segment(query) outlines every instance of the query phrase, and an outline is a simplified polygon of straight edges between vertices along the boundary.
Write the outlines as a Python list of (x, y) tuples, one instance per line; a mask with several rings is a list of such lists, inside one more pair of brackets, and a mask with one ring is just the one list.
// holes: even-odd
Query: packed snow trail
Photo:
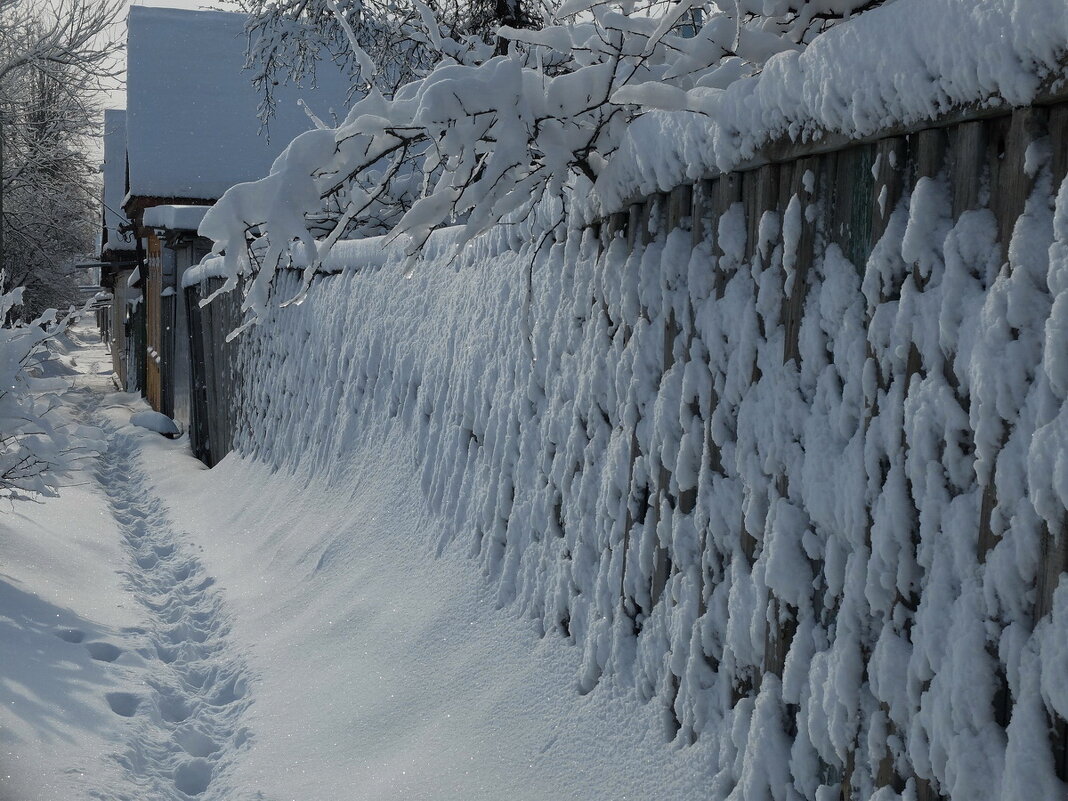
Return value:
[(129, 793), (108, 787), (99, 797), (111, 799), (183, 799), (188, 797), (229, 798), (224, 776), (231, 757), (248, 743), (248, 732), (241, 724), (242, 713), (249, 704), (247, 669), (229, 641), (229, 617), (220, 592), (172, 524), (160, 499), (148, 488), (138, 467), (138, 448), (131, 438), (98, 417), (94, 422), (108, 432), (109, 448), (100, 458), (97, 475), (131, 558), (125, 573), (127, 585), (145, 612), (150, 661), (142, 692), (109, 692), (105, 700), (116, 715), (133, 719), (125, 751), (116, 757), (131, 781)]

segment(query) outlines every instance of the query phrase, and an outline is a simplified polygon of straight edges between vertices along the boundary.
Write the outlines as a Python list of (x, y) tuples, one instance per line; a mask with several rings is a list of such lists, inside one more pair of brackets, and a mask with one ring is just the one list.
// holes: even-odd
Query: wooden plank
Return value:
[(742, 183), (739, 175), (733, 173), (717, 178), (713, 190), (712, 216), (713, 236), (713, 255), (717, 259), (715, 289), (717, 298), (722, 298), (729, 277), (718, 261), (724, 253), (719, 241), (719, 226), (721, 218), (736, 202), (740, 202), (742, 198)]
[(188, 340), (190, 387), (190, 409), (189, 432), (190, 447), (194, 457), (203, 460), (201, 454), (201, 445), (203, 437), (201, 429), (203, 411), (202, 407), (200, 382), (202, 378), (203, 365), (202, 346), (198, 346), (199, 332), (199, 309), (195, 308), (199, 299), (193, 286), (185, 289), (187, 322), (186, 329)]
[(638, 240), (637, 235), (642, 217), (642, 203), (634, 203), (628, 207), (626, 212), (627, 216), (627, 222), (625, 226), (625, 239), (628, 247), (628, 251), (633, 251), (634, 247)]
[(162, 287), (162, 265), (161, 242), (153, 232), (147, 234), (147, 272), (142, 289), (145, 312), (145, 331), (144, 354), (146, 369), (145, 397), (152, 408), (157, 411), (162, 411), (161, 380), (159, 359), (162, 347), (161, 340), (161, 317), (160, 310)]
[(782, 323), (785, 330), (783, 358), (784, 363), (800, 361), (799, 336), (807, 285), (807, 276), (813, 262), (816, 232), (814, 221), (808, 219), (807, 209), (816, 202), (817, 181), (821, 171), (820, 158), (813, 157), (800, 160), (795, 166), (791, 175), (789, 193), (792, 198), (797, 197), (801, 205), (801, 229), (792, 276), (789, 285), (785, 286), (782, 311)]
[[(1044, 524), (1042, 528), (1042, 553), (1039, 568), (1035, 606), (1033, 616), (1036, 624), (1051, 613), (1053, 604), (1053, 596), (1063, 576), (1068, 570), (1068, 521), (1062, 524), (1059, 536), (1054, 536)], [(1068, 722), (1054, 713), (1049, 715), (1050, 744), (1057, 776), (1063, 781), (1068, 781)]]
[(712, 182), (708, 180), (702, 180), (695, 184), (691, 193), (691, 220), (692, 246), (696, 248), (711, 232), (710, 210), (711, 206)]
[[(989, 126), (986, 154), (991, 176), (991, 207), (996, 217), (1003, 260), (1007, 261), (1011, 237), (1017, 221), (1034, 186), (1034, 180), (1025, 170), (1026, 151), (1031, 144), (1045, 135), (1047, 114), (1043, 109), (1026, 108), (1016, 110), (1008, 121), (999, 121)], [(993, 512), (998, 504), (993, 469), (989, 481), (984, 485), (981, 498), (977, 551), (980, 562), (985, 562), (986, 556), (1001, 538), (991, 527)]]
[(1026, 151), (1031, 144), (1045, 135), (1048, 114), (1045, 109), (1029, 107), (1014, 110), (1007, 123), (997, 126), (992, 151), (988, 150), (988, 157), (992, 162), (992, 180), (991, 207), (996, 217), (1003, 259), (1007, 261), (1011, 237), (1017, 221), (1034, 186), (1034, 180), (1025, 170)]
[(912, 137), (913, 146), (912, 151), (915, 176), (917, 180), (924, 177), (933, 178), (939, 175), (944, 168), (948, 142), (946, 130), (939, 128), (929, 128), (918, 132)]
[(602, 223), (600, 234), (600, 242), (602, 251), (606, 250), (609, 246), (613, 239), (620, 235), (624, 234), (626, 225), (626, 212), (618, 212), (608, 216)]
[(235, 328), (234, 311), (232, 302), (233, 294), (228, 293), (219, 297), (222, 322), (222, 326), (216, 330), (215, 335), (219, 356), (218, 363), (220, 378), (218, 397), (220, 405), (218, 409), (220, 436), (216, 446), (216, 462), (220, 461), (231, 449), (230, 407), (232, 399), (233, 381), (231, 359), (231, 344), (226, 341), (227, 334)]
[(688, 184), (683, 184), (671, 190), (667, 199), (667, 232), (679, 227), (690, 230), (692, 223), (691, 215), (692, 205), (692, 186)]
[(874, 199), (875, 177), (871, 169), (876, 156), (876, 144), (866, 144), (853, 149), (850, 170), (852, 178), (848, 187), (849, 197), (849, 216), (844, 219), (846, 234), (846, 240), (842, 247), (843, 252), (857, 268), (862, 276), (871, 250), (871, 231), (874, 220)]
[[(990, 206), (998, 221), (998, 237), (1005, 240), (1001, 245), (1003, 260), (1007, 260), (1008, 237), (1001, 220), (1010, 216), (1014, 225), (1018, 215), (1012, 216), (1011, 207), (1016, 203), (1010, 198), (1000, 197), (1011, 166), (1005, 161), (1011, 126), (1011, 118), (1003, 117), (986, 123), (985, 158), (991, 192)], [(992, 514), (998, 503), (994, 480), (996, 462), (989, 479), (982, 489), (980, 504), (977, 538), (977, 554), (980, 564), (984, 562), (989, 551), (996, 545), (999, 538), (992, 530)]]
[(827, 177), (828, 210), (827, 214), (830, 238), (848, 258), (852, 246), (851, 241), (852, 237), (851, 224), (855, 199), (852, 189), (852, 182), (855, 176), (858, 153), (856, 148), (848, 148), (833, 155), (835, 160), (833, 171)]
[[(628, 571), (633, 568), (628, 562), (632, 531), (637, 523), (633, 509), (634, 505), (634, 472), (635, 464), (640, 452), (636, 428), (632, 427), (630, 431), (630, 442), (627, 472), (627, 481), (628, 493), (624, 501), (625, 505), (620, 577), (619, 594), (624, 612), (633, 618), (636, 612), (635, 600), (626, 593), (626, 578)], [(627, 208), (626, 240), (628, 252), (633, 252), (640, 241), (644, 241), (644, 237), (639, 238), (639, 230), (642, 226), (645, 215), (647, 201), (632, 204)], [(629, 342), (632, 330), (630, 323), (625, 318), (620, 322), (624, 327), (624, 342)]]
[(765, 165), (759, 169), (741, 174), (741, 199), (744, 205), (746, 228), (746, 237), (745, 258), (750, 264), (757, 255), (759, 240), (759, 225), (764, 212), (777, 210), (778, 176), (784, 167), (780, 165)]
[(644, 245), (651, 243), (662, 230), (666, 216), (666, 202), (667, 196), (663, 193), (654, 193), (641, 206), (641, 214), (637, 236), (639, 242)]
[(761, 185), (764, 181), (762, 174), (765, 168), (741, 174), (741, 199), (744, 209), (746, 232), (746, 239), (744, 253), (744, 259), (747, 264), (752, 263), (756, 250), (760, 215)]
[[(691, 205), (690, 186), (680, 186), (661, 200), (663, 212), (659, 219), (665, 222), (666, 228), (659, 236), (664, 237), (673, 230), (686, 224)], [(665, 319), (661, 361), (661, 380), (675, 364), (675, 343), (681, 331), (669, 296), (665, 294), (663, 307), (658, 312)], [(673, 563), (668, 547), (658, 541), (654, 547), (652, 573), (650, 580), (650, 598), (653, 608), (659, 602), (673, 569)], [(671, 466), (659, 462), (656, 487), (652, 497), (652, 505), (649, 511), (652, 515), (654, 531), (659, 529), (665, 504), (677, 507), (677, 500), (670, 494)]]
[(959, 218), (964, 212), (980, 208), (981, 204), (981, 187), (986, 165), (987, 137), (987, 125), (982, 121), (971, 121), (962, 123), (950, 131), (950, 172), (953, 197), (953, 219)]
[[(815, 233), (815, 217), (806, 213), (817, 200), (824, 159), (813, 157), (800, 160), (788, 169), (784, 167), (776, 171), (761, 171), (766, 177), (767, 184), (762, 189), (764, 203), (769, 209), (777, 207), (781, 218), (785, 220), (787, 209), (796, 202), (800, 217), (800, 233), (789, 278), (784, 274), (781, 314), (781, 321), (784, 328), (783, 363), (800, 362), (799, 335), (807, 286), (807, 275), (814, 259)], [(772, 595), (769, 600), (768, 624), (765, 628), (764, 671), (782, 677), (786, 659), (797, 627), (796, 611)], [(778, 496), (789, 498), (789, 476), (778, 475), (775, 479)], [(743, 537), (743, 550), (755, 548), (755, 539), (747, 531)]]
[(891, 215), (904, 194), (908, 161), (908, 140), (904, 137), (889, 137), (876, 142), (874, 162), (872, 169), (874, 174), (871, 229), (869, 237), (869, 252), (884, 234)]
[[(918, 132), (910, 138), (909, 145), (910, 165), (913, 171), (913, 186), (922, 178), (934, 178), (943, 173), (948, 149), (948, 137), (943, 129), (928, 129)], [(910, 342), (904, 373), (901, 380), (905, 382), (906, 392), (912, 377), (925, 369), (920, 354), (915, 344)], [(939, 797), (927, 779), (913, 775), (915, 785), (917, 801), (936, 801)], [(917, 266), (913, 264), (913, 268), (905, 280), (912, 280), (918, 290), (922, 291), (929, 277), (923, 277)], [(918, 529), (915, 524), (911, 534), (914, 549), (918, 547)], [(915, 522), (918, 518), (918, 512), (913, 508), (909, 517)], [(904, 603), (908, 600), (899, 596), (895, 601), (895, 605)], [(903, 777), (892, 776), (892, 783), (899, 783)], [(911, 486), (908, 497), (912, 497)]]
[(1052, 152), (1052, 168), (1054, 192), (1058, 191), (1061, 184), (1068, 175), (1068, 103), (1050, 107), (1047, 126)]

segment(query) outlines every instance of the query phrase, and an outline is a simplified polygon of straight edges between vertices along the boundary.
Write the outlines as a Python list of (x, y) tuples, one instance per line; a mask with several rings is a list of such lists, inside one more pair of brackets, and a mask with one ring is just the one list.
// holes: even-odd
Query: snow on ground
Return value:
[[(105, 695), (129, 685), (145, 661), (138, 651), (142, 619), (119, 571), (125, 566), (123, 546), (105, 497), (93, 478), (94, 465), (89, 462), (67, 479), (60, 497), (40, 503), (3, 503), (0, 519), (0, 799), (64, 799), (83, 796), (89, 788), (117, 775), (118, 766), (102, 759), (121, 732), (123, 721), (110, 710)], [(66, 396), (73, 406), (104, 388), (99, 376), (110, 360), (99, 346), (81, 353), (76, 390)], [(53, 364), (71, 368), (70, 355), (64, 355)]]
[[(90, 418), (108, 434), (109, 451), (82, 470), (56, 500), (16, 506), (0, 518), (0, 665), (1, 798), (218, 799), (545, 799), (702, 798), (712, 760), (704, 748), (675, 749), (665, 743), (657, 713), (608, 681), (584, 697), (574, 689), (581, 653), (557, 638), (539, 638), (532, 625), (499, 608), (475, 563), (456, 547), (437, 554), (435, 523), (421, 512), (401, 442), (353, 457), (359, 467), (346, 491), (232, 456), (210, 472), (191, 458), (185, 439), (171, 441), (128, 422), (144, 405), (132, 396), (109, 392), (97, 374), (107, 358), (98, 346), (87, 345), (71, 359), (82, 373), (66, 397), (72, 414)], [(74, 336), (85, 344), (93, 335), (83, 327)]]
[[(404, 452), (403, 444), (395, 441), (376, 454), (366, 454), (350, 493), (310, 483), (303, 476), (269, 475), (263, 465), (230, 457), (210, 473), (159, 468), (153, 472), (167, 492), (178, 519), (202, 536), (207, 561), (223, 582), (257, 673), (248, 722), (254, 737), (249, 753), (238, 763), (233, 784), (247, 792), (271, 787), (279, 798), (339, 799), (608, 798), (702, 798), (706, 759), (700, 750), (675, 751), (666, 745), (653, 710), (618, 697), (614, 689), (580, 698), (573, 682), (582, 653), (553, 638), (539, 639), (532, 625), (497, 607), (484, 579), (463, 552), (454, 549), (435, 559), (433, 523), (418, 511), (404, 461), (390, 455)], [(153, 461), (174, 447), (153, 441)]]

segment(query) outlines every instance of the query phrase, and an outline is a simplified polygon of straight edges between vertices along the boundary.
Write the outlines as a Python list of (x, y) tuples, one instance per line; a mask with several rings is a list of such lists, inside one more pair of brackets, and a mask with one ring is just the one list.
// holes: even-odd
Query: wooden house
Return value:
[(123, 210), (134, 232), (136, 271), (128, 290), (143, 292), (143, 304), (134, 311), (132, 329), (137, 340), (128, 348), (137, 364), (127, 369), (138, 376), (136, 383), (153, 408), (188, 424), (189, 320), (183, 304), (182, 273), (207, 253), (211, 243), (195, 235), (203, 212), (231, 186), (266, 176), (275, 158), (294, 137), (313, 125), (296, 100), (302, 99), (322, 115), (345, 107), (349, 81), (334, 67), (320, 69), (315, 90), (308, 92), (294, 86), (275, 87), (277, 108), (266, 127), (257, 116), (262, 97), (245, 68), (244, 15), (234, 13), (134, 6), (129, 10), (127, 54), (126, 167)]
[(182, 287), (182, 275), (211, 251), (211, 242), (196, 233), (208, 206), (162, 204), (145, 209), (142, 218), (144, 227), (148, 230), (146, 255), (148, 267), (146, 297), (158, 298), (158, 303), (146, 304), (148, 341), (147, 350), (151, 381), (146, 388), (155, 408), (173, 418), (183, 430), (188, 430), (191, 420), (191, 394), (189, 354), (189, 311), (186, 307), (186, 295)]
[(127, 379), (130, 356), (128, 345), (130, 301), (129, 280), (137, 263), (137, 247), (132, 228), (122, 208), (126, 190), (126, 117), (124, 109), (109, 109), (104, 111), (104, 143), (103, 184), (100, 247), (100, 282), (102, 289), (110, 294), (112, 300), (98, 310), (98, 322), (102, 337), (108, 344), (111, 352), (114, 372), (121, 387), (132, 388)]

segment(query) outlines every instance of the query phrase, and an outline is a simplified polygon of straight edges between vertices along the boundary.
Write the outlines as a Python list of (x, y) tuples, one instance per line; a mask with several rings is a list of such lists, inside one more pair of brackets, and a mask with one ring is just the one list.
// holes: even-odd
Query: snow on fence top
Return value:
[(1045, 87), (1063, 88), (1065, 54), (1068, 49), (1068, 5), (1062, 0), (902, 0), (867, 12), (824, 33), (805, 49), (775, 55), (760, 74), (734, 83), (725, 90), (698, 90), (665, 96), (666, 87), (649, 84), (622, 88), (613, 99), (677, 109), (649, 113), (632, 122), (619, 149), (597, 180), (593, 216), (618, 210), (630, 200), (714, 174), (728, 172), (757, 157), (761, 148), (785, 137), (794, 142), (813, 142), (834, 133), (849, 138), (865, 138), (886, 129), (917, 124), (968, 104), (983, 107), (1029, 105)]
[[(330, 274), (367, 271), (382, 267), (391, 261), (404, 260), (406, 243), (388, 235), (338, 241), (319, 264), (318, 272)], [(462, 236), (462, 226), (453, 226), (433, 231), (420, 254), (424, 260), (447, 259), (455, 243)], [(228, 278), (229, 274), (222, 255), (207, 256), (201, 263), (186, 270), (182, 277), (183, 288), (194, 286), (210, 278)], [(484, 252), (491, 255), (499, 255), (507, 251), (512, 243), (505, 235), (485, 237), (482, 245)], [(286, 266), (301, 270), (307, 268), (311, 262), (305, 246), (301, 243), (295, 243), (292, 252), (292, 264)], [(149, 220), (158, 218), (149, 216), (158, 208), (183, 208), (179, 207), (155, 207), (145, 212), (146, 225), (152, 225)], [(208, 207), (189, 207), (199, 208), (206, 212)], [(176, 228), (167, 224), (159, 227)]]
[(103, 252), (134, 249), (134, 245), (131, 233), (124, 236), (118, 229), (129, 222), (122, 210), (122, 203), (125, 193), (126, 119), (125, 109), (107, 109), (104, 113), (104, 139), (103, 192), (105, 238), (101, 248)]
[(291, 86), (276, 86), (277, 109), (264, 130), (257, 115), (260, 97), (245, 66), (244, 14), (133, 6), (128, 19), (128, 99), (127, 124), (131, 195), (163, 197), (216, 199), (235, 183), (252, 180), (268, 173), (273, 160), (293, 138), (313, 126), (297, 101), (304, 100), (317, 115), (328, 120), (333, 112), (344, 114), (349, 82), (336, 70), (321, 68), (314, 91)]

